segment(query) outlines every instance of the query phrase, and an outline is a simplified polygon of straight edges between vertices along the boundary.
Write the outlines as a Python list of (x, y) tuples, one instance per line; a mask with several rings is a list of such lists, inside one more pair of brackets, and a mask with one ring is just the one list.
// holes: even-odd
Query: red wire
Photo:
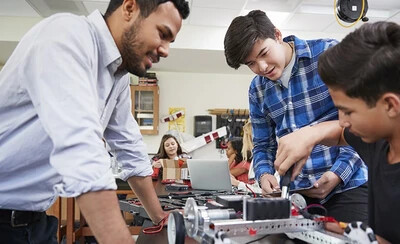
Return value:
[(302, 209), (308, 212), (309, 209), (312, 208), (317, 208), (322, 209), (325, 213), (324, 217), (325, 215), (326, 217), (328, 213), (327, 209), (322, 205), (320, 204), (310, 204), (310, 206), (309, 204), (306, 208)]
[(245, 183), (246, 188), (252, 193), (254, 198), (256, 198), (256, 195), (254, 191), (246, 184)]
[(161, 232), (168, 218), (168, 215), (166, 216), (161, 220), (160, 220), (158, 224), (154, 226), (144, 228), (143, 231), (144, 234), (155, 234)]
[(307, 207), (303, 209), (306, 210), (313, 207), (316, 207), (325, 209), (326, 208), (322, 206), (324, 205), (318, 204), (308, 204), (310, 205), (306, 206)]
[(339, 223), (334, 217), (324, 216), (322, 217), (318, 217), (314, 219), (315, 221), (328, 222)]
[[(317, 217), (312, 220), (316, 220), (314, 221), (328, 222), (339, 223), (334, 217), (328, 216), (320, 216), (322, 217)], [(302, 210), (308, 211), (308, 209), (316, 207), (323, 209), (327, 214), (327, 211), (325, 207), (322, 206), (324, 205), (318, 204), (311, 204), (307, 206)]]
[(128, 202), (131, 204), (137, 205), (141, 206), (143, 204), (138, 200), (129, 200)]

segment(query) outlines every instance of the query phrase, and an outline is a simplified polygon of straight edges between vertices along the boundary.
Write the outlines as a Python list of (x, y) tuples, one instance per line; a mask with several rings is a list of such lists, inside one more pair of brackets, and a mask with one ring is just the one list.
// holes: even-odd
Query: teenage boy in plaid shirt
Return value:
[[(271, 22), (264, 12), (259, 10), (253, 10), (248, 15), (236, 17), (232, 22), (225, 36), (225, 54), (228, 65), (236, 69), (242, 64), (246, 65), (257, 75), (251, 83), (249, 90), (250, 116), (253, 124), (254, 160), (255, 175), (260, 183), (264, 194), (269, 194), (280, 187), (274, 175), (274, 162), (279, 151), (278, 142), (279, 138), (295, 131), (301, 131), (310, 126), (326, 121), (338, 119), (338, 112), (333, 103), (327, 88), (318, 76), (317, 63), (319, 55), (338, 42), (332, 39), (302, 40), (294, 36), (283, 38), (281, 33)], [(305, 197), (308, 204), (315, 203), (321, 203), (328, 211), (328, 215), (335, 217), (338, 221), (367, 221), (367, 168), (356, 152), (351, 147), (329, 147), (318, 145), (313, 148), (310, 156), (298, 164), (305, 164), (303, 168), (294, 168), (293, 179), (290, 188), (294, 190), (308, 188), (300, 192)], [(304, 137), (311, 136), (305, 133)]]

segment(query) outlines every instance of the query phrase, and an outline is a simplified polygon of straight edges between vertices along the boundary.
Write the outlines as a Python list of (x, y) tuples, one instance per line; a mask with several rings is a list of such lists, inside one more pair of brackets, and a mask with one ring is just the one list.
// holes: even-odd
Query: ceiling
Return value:
[[(334, 13), (334, 0), (189, 0), (191, 13), (184, 23), (175, 43), (171, 47), (169, 57), (152, 66), (154, 71), (193, 72), (222, 73), (236, 73), (251, 74), (247, 68), (240, 68), (238, 72), (228, 67), (225, 61), (223, 50), (223, 39), (227, 28), (234, 17), (246, 14), (251, 10), (256, 9), (264, 10), (278, 28), (286, 35), (293, 34), (306, 39), (329, 37), (340, 39), (363, 23), (361, 22), (350, 28), (344, 28), (337, 23)], [(0, 0), (0, 40), (0, 65), (4, 64), (16, 46), (20, 38), (31, 26), (42, 18), (58, 12), (70, 12), (85, 16), (97, 8), (103, 13), (107, 7), (109, 0)], [(369, 9), (367, 15), (371, 22), (382, 20), (394, 21), (400, 24), (400, 0), (368, 0)], [(15, 34), (16, 30), (23, 32), (21, 35)]]

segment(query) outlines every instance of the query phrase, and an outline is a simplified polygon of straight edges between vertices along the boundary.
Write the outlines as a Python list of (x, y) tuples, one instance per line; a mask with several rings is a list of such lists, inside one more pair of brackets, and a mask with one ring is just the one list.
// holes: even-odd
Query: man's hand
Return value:
[(160, 223), (164, 218), (165, 220), (163, 224), (165, 227), (168, 223), (168, 218), (169, 214), (173, 211), (174, 211), (176, 210), (172, 210), (168, 211), (164, 211), (163, 214), (164, 214), (162, 219), (161, 220), (157, 222), (153, 222), (153, 224), (162, 224)]
[(274, 175), (268, 174), (263, 174), (260, 180), (261, 183), (262, 193), (264, 196), (280, 189), (278, 182)]
[(289, 168), (294, 164), (291, 181), (293, 181), (300, 173), (303, 167), (317, 142), (313, 133), (312, 127), (307, 126), (293, 132), (285, 136), (281, 137), (278, 141), (278, 147), (276, 155), (276, 159), (274, 163), (275, 168), (280, 175), (284, 175)]
[(323, 199), (341, 182), (341, 179), (334, 173), (330, 171), (328, 171), (323, 174), (319, 180), (314, 183), (313, 188), (306, 190), (298, 191), (302, 194), (312, 198)]
[(147, 176), (147, 177), (132, 176), (127, 180), (130, 186), (144, 207), (147, 213), (153, 222), (153, 223), (157, 223), (165, 217), (165, 213), (162, 209), (159, 201), (155, 191), (153, 185), (151, 177)]

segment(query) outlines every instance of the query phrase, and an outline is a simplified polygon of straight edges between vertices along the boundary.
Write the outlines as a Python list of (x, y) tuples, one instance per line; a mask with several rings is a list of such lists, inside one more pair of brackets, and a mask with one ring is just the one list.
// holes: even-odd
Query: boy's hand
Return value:
[(314, 183), (314, 187), (310, 189), (300, 191), (298, 192), (302, 194), (312, 198), (323, 199), (341, 182), (341, 179), (334, 173), (330, 171), (328, 171), (323, 174), (319, 180)]
[(375, 235), (376, 238), (378, 242), (378, 244), (390, 244), (392, 243), (383, 238), (378, 235)]
[(278, 182), (274, 175), (269, 174), (265, 174), (261, 177), (260, 181), (263, 195), (266, 196), (266, 194), (269, 194), (280, 189)]
[(274, 163), (275, 168), (280, 175), (284, 175), (289, 168), (295, 163), (292, 174), (292, 181), (299, 175), (302, 169), (313, 149), (316, 144), (315, 137), (312, 132), (313, 132), (312, 127), (308, 126), (302, 128), (282, 137), (278, 141), (278, 147), (276, 155), (276, 159)]

